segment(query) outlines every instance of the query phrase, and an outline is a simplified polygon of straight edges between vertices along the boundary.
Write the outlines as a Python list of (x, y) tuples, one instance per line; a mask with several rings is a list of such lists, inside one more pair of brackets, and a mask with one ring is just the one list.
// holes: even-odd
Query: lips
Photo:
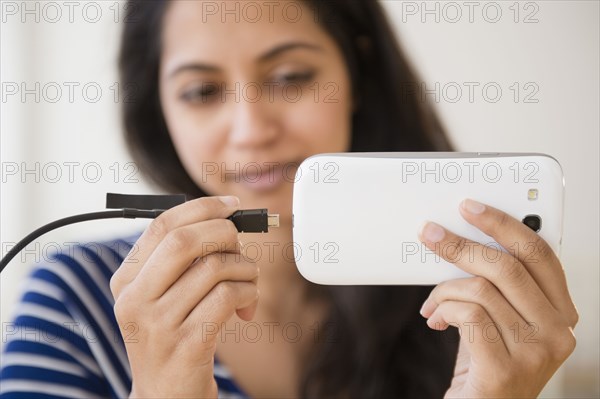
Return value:
[(294, 161), (278, 162), (272, 161), (270, 162), (260, 163), (256, 162), (249, 164), (239, 173), (235, 175), (235, 180), (247, 188), (254, 191), (263, 191), (275, 189), (285, 182), (293, 182), (296, 170), (300, 162)]

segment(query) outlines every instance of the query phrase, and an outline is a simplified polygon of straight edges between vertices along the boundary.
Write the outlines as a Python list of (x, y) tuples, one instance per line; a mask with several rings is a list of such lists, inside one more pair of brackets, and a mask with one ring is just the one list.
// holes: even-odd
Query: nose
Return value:
[(266, 147), (274, 143), (281, 133), (277, 118), (270, 109), (269, 104), (262, 100), (256, 101), (250, 101), (242, 99), (233, 105), (232, 123), (229, 140), (234, 145), (238, 147), (255, 148), (262, 147)]

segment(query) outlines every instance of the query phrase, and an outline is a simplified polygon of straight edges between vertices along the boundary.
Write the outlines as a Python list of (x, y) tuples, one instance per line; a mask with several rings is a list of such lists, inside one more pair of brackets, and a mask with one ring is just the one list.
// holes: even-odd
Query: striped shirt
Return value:
[[(106, 242), (95, 242), (69, 247), (48, 257), (48, 261), (37, 266), (27, 278), (23, 294), (14, 311), (11, 324), (2, 327), (4, 347), (0, 367), (0, 398), (37, 398), (44, 399), (67, 398), (127, 398), (131, 388), (131, 372), (123, 340), (113, 311), (114, 301), (109, 285), (110, 279), (140, 235), (132, 236)], [(229, 372), (215, 356), (214, 376), (217, 383), (219, 398), (243, 399), (248, 397), (233, 381)]]

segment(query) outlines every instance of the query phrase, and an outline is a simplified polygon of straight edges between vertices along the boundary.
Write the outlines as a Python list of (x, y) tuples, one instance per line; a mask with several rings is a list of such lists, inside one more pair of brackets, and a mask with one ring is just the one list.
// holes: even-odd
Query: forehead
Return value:
[(316, 17), (312, 9), (302, 1), (293, 0), (271, 1), (252, 1), (244, 0), (210, 1), (181, 0), (170, 2), (163, 21), (162, 37), (163, 57), (168, 58), (191, 53), (222, 57), (234, 51), (238, 56), (250, 56), (262, 53), (276, 44), (291, 40), (303, 39), (314, 42), (329, 42), (329, 38), (317, 22)]

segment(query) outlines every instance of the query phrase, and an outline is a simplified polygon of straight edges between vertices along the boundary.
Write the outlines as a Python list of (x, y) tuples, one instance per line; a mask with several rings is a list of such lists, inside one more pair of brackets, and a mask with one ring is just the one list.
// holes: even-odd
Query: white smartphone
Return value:
[(466, 238), (483, 244), (483, 248), (494, 248), (507, 251), (491, 238), (464, 220), (459, 212), (459, 203), (467, 197), (501, 209), (524, 223), (545, 239), (558, 256), (560, 252), (563, 220), (564, 180), (562, 169), (558, 161), (549, 155), (537, 153), (516, 153), (396, 152), (392, 153), (331, 153), (314, 155), (304, 160), (296, 171), (293, 192), (293, 246), (296, 265), (303, 276), (314, 283), (333, 285), (431, 285), (446, 280), (471, 276), (453, 264), (441, 258), (419, 241), (418, 230), (425, 220), (433, 221)]

